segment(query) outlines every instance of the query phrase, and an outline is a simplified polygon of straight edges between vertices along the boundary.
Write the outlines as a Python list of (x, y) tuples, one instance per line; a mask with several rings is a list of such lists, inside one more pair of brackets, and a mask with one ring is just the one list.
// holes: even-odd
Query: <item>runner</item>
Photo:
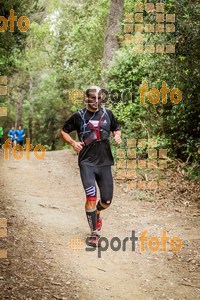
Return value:
[(16, 130), (17, 142), (19, 145), (23, 146), (24, 139), (25, 135), (25, 131), (22, 129), (21, 125), (20, 125), (18, 130)]
[(9, 139), (10, 138), (12, 142), (12, 146), (13, 148), (16, 144), (16, 141), (17, 139), (15, 127), (14, 126), (10, 129), (12, 130), (9, 130), (8, 135)]
[[(108, 109), (101, 107), (101, 103), (103, 99), (103, 94), (100, 87), (96, 86), (93, 86), (86, 90), (86, 94), (85, 98), (86, 102), (86, 107), (73, 114), (65, 123), (61, 134), (64, 140), (73, 147), (73, 149), (79, 153), (78, 163), (80, 168), (80, 173), (86, 196), (86, 200), (85, 209), (87, 218), (91, 233), (88, 244), (92, 246), (99, 246), (99, 236), (98, 231), (101, 230), (102, 224), (102, 219), (100, 216), (100, 212), (110, 206), (113, 195), (113, 180), (111, 171), (111, 167), (114, 163), (109, 141), (110, 132), (112, 132), (114, 139), (117, 144), (121, 144), (121, 132), (117, 121), (112, 112)], [(69, 133), (75, 130), (77, 131), (80, 140), (78, 143), (70, 137)], [(96, 205), (97, 193), (96, 182), (100, 191), (100, 199)]]

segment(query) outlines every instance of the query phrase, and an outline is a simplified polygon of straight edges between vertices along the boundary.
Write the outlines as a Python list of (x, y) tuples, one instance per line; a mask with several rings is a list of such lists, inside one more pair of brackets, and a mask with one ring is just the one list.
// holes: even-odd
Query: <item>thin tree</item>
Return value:
[(102, 64), (102, 70), (103, 70), (107, 69), (112, 61), (115, 52), (119, 47), (120, 46), (119, 41), (120, 27), (120, 23), (123, 14), (124, 0), (111, 0), (110, 3), (110, 8), (107, 21), (107, 28), (105, 36), (104, 47), (103, 59)]

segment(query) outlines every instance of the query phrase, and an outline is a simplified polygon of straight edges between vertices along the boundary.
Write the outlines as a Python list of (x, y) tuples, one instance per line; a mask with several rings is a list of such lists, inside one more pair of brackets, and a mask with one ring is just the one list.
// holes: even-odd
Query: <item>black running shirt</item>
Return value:
[[(78, 160), (79, 166), (84, 165), (96, 166), (100, 166), (113, 165), (114, 163), (113, 157), (111, 151), (110, 144), (109, 140), (104, 140), (100, 141), (95, 141), (88, 145), (84, 145), (82, 150), (79, 152), (79, 156)], [(71, 132), (76, 130), (79, 136), (81, 129), (82, 122), (82, 118), (79, 112), (76, 112), (66, 121), (63, 127), (63, 131), (69, 134)], [(92, 118), (93, 121), (99, 121), (103, 113), (103, 108), (101, 108), (96, 112), (91, 112), (87, 110), (84, 117), (86, 123)], [(110, 131), (112, 132), (120, 130), (118, 122), (112, 112), (108, 109), (105, 109), (110, 119)]]

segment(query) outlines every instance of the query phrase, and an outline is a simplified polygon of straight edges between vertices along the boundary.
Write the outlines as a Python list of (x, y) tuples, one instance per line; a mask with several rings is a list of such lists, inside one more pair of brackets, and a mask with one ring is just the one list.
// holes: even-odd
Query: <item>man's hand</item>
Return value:
[(62, 129), (61, 131), (61, 135), (65, 142), (66, 142), (71, 145), (76, 152), (80, 152), (83, 148), (84, 143), (82, 142), (77, 142), (72, 139), (69, 134), (65, 132)]
[(79, 142), (73, 141), (73, 143), (71, 145), (75, 151), (79, 153), (83, 148), (84, 143), (83, 142)]
[(117, 132), (113, 132), (114, 139), (117, 144), (120, 144), (122, 142), (121, 135), (121, 131), (115, 131)]

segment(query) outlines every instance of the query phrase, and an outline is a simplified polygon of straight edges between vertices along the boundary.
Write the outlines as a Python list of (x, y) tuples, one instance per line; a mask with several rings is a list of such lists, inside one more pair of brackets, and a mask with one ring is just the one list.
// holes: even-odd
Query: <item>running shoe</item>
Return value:
[(97, 220), (96, 227), (97, 231), (100, 231), (102, 227), (102, 219), (100, 216)]
[(91, 235), (88, 239), (87, 244), (93, 247), (99, 247), (100, 245), (99, 238), (100, 240), (100, 235), (96, 234), (91, 234)]

